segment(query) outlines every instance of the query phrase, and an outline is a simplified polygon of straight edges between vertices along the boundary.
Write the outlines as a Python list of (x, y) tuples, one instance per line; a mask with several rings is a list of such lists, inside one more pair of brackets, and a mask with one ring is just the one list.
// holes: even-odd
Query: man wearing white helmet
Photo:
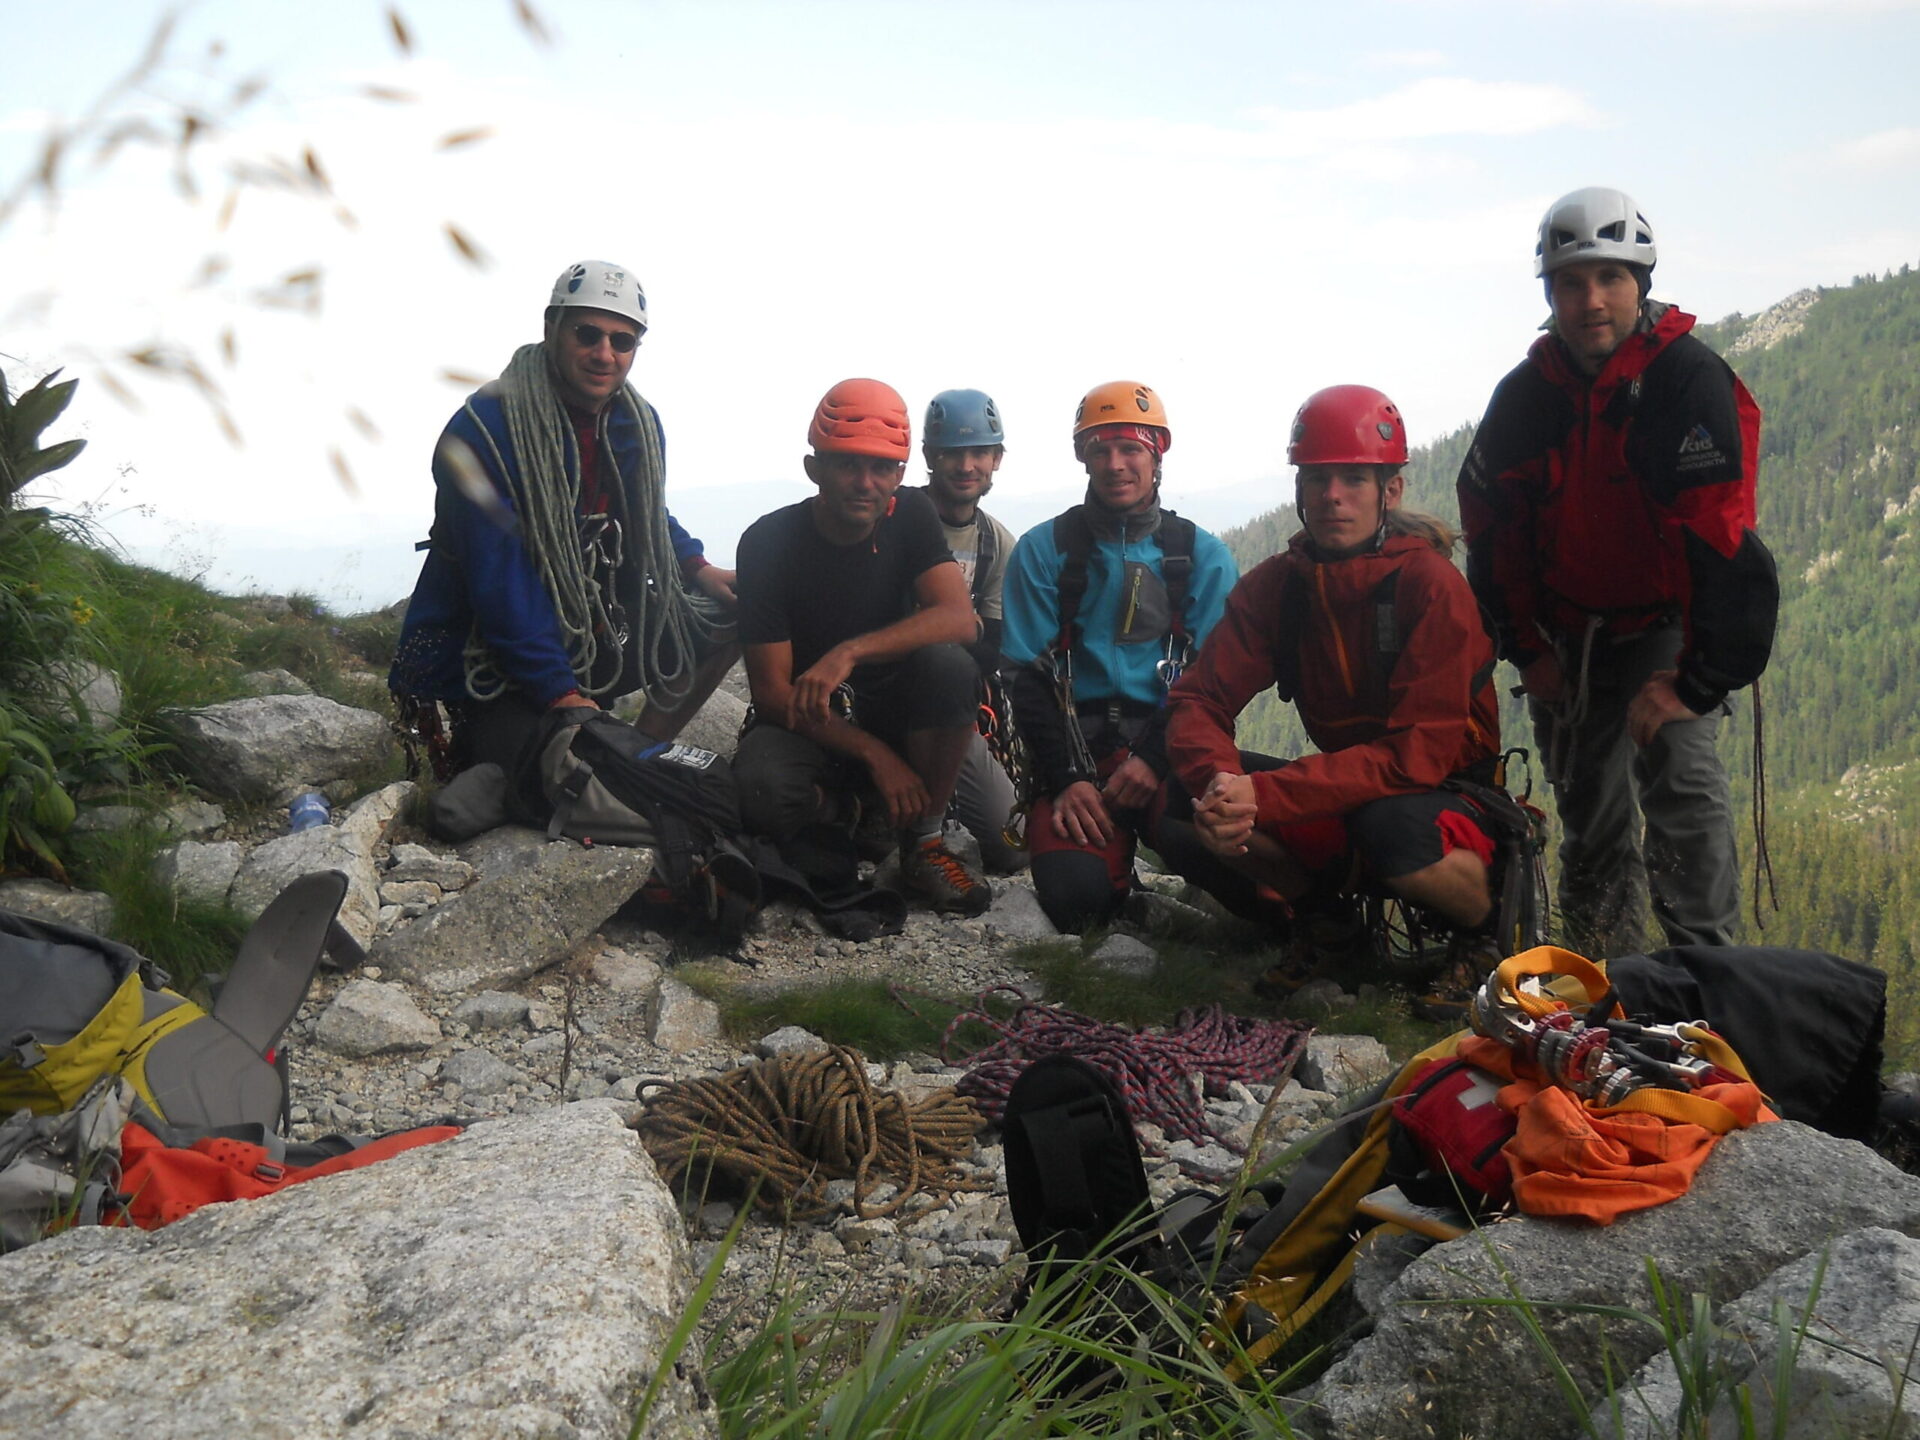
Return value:
[(1495, 623), (1499, 653), (1519, 668), (1562, 821), (1560, 900), (1569, 944), (1607, 956), (1640, 948), (1639, 919), (1647, 886), (1669, 944), (1732, 944), (1739, 902), (1730, 794), (1713, 742), (1729, 694), (1758, 680), (1770, 655), (1779, 596), (1774, 560), (1753, 530), (1761, 411), (1729, 366), (1690, 333), (1696, 317), (1647, 297), (1656, 251), (1651, 223), (1625, 193), (1595, 186), (1563, 196), (1542, 218), (1535, 261), (1553, 317), (1525, 360), (1498, 385), (1457, 482), (1473, 588)]
[[(935, 395), (927, 408), (921, 451), (928, 468), (927, 495), (939, 517), (950, 551), (966, 578), (981, 632), (972, 650), (987, 687), (987, 704), (997, 724), (1012, 725), (997, 674), (1004, 619), (1003, 592), (1007, 564), (1017, 539), (979, 504), (991, 490), (1005, 451), (1005, 429), (997, 404), (983, 390), (952, 388)], [(956, 784), (953, 803), (954, 816), (977, 839), (986, 868), (1005, 875), (1026, 866), (1025, 851), (1006, 842), (1003, 834), (1017, 801), (1013, 783), (981, 734), (976, 733)]]
[(701, 546), (665, 510), (663, 439), (658, 415), (626, 381), (648, 320), (644, 293), (632, 272), (607, 262), (587, 261), (569, 267), (555, 282), (545, 314), (543, 339), (518, 350), (501, 376), (470, 396), (443, 431), (432, 462), (437, 499), (428, 555), (410, 603), (389, 681), (404, 713), (435, 746), (439, 705), (453, 716), (451, 753), (434, 755), (445, 773), (490, 760), (511, 769), (523, 741), (550, 707), (604, 705), (638, 690), (646, 701), (638, 725), (657, 739), (671, 739), (709, 695), (738, 653), (732, 634), (733, 572), (708, 565)]

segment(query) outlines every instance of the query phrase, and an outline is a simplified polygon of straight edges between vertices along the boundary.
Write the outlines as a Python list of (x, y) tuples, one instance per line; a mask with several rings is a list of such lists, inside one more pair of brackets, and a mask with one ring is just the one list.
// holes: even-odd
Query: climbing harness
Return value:
[(817, 1218), (835, 1208), (826, 1191), (829, 1180), (852, 1180), (854, 1213), (865, 1219), (895, 1214), (922, 1190), (942, 1196), (985, 1188), (954, 1164), (970, 1152), (981, 1119), (971, 1103), (950, 1092), (909, 1104), (898, 1092), (876, 1091), (860, 1053), (837, 1045), (825, 1052), (764, 1060), (713, 1076), (643, 1087), (644, 1114), (633, 1127), (668, 1183), (697, 1187), (719, 1174), (750, 1192), (758, 1209), (791, 1221)]

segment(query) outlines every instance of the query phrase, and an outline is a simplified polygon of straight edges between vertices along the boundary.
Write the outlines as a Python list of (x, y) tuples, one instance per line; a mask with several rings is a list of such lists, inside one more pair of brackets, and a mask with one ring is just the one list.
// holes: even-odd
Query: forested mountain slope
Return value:
[[(1920, 944), (1920, 863), (1912, 838), (1920, 815), (1920, 691), (1920, 312), (1920, 275), (1904, 264), (1897, 273), (1857, 278), (1849, 287), (1799, 292), (1757, 317), (1734, 316), (1698, 327), (1701, 338), (1728, 356), (1765, 410), (1759, 494), (1760, 531), (1780, 565), (1783, 606), (1776, 648), (1762, 687), (1769, 786), (1774, 805), (1770, 835), (1783, 908), (1755, 938), (1827, 948), (1884, 965), (1905, 992)], [(1452, 520), (1457, 516), (1452, 484), (1472, 434), (1469, 425), (1415, 452), (1409, 466), (1409, 503)], [(1303, 747), (1290, 711), (1268, 694), (1243, 717), (1241, 744), (1286, 755)], [(1284, 544), (1298, 526), (1290, 506), (1258, 518), (1224, 536), (1245, 568)], [(1742, 695), (1722, 743), (1743, 813), (1750, 797), (1753, 704)], [(1503, 715), (1508, 744), (1531, 744), (1531, 734), (1515, 704)], [(1503, 667), (1502, 692), (1516, 681)]]

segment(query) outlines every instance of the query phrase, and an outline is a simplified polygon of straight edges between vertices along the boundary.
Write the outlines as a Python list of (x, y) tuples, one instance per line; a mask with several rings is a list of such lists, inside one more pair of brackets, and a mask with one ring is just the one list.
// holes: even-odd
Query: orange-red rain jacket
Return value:
[(1240, 773), (1234, 722), (1246, 703), (1269, 686), (1297, 706), (1308, 735), (1322, 752), (1253, 776), (1259, 828), (1336, 815), (1383, 796), (1424, 792), (1500, 751), (1492, 647), (1467, 581), (1447, 558), (1418, 536), (1389, 536), (1379, 550), (1340, 560), (1316, 560), (1304, 532), (1238, 581), (1198, 657), (1170, 692), (1167, 748), (1172, 767), (1196, 798), (1218, 772)]

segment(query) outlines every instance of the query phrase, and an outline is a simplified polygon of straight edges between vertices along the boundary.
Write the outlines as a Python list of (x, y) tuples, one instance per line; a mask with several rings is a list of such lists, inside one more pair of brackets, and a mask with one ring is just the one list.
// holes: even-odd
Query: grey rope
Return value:
[[(609, 523), (589, 539), (577, 519), (582, 468), (576, 431), (552, 383), (545, 347), (537, 342), (519, 348), (496, 383), (515, 464), (510, 463), (468, 404), (467, 411), (489, 447), (493, 474), (506, 477), (524, 548), (555, 608), (567, 657), (583, 695), (598, 697), (616, 688), (621, 665), (597, 685), (591, 679), (603, 644), (637, 638), (638, 674), (646, 701), (669, 710), (691, 694), (699, 650), (732, 627), (732, 614), (710, 596), (690, 594), (680, 581), (663, 495), (664, 456), (655, 414), (629, 384), (612, 401), (636, 421), (642, 441), (636, 474), (618, 475), (609, 450), (604, 453)], [(464, 654), (468, 694), (481, 701), (498, 697), (507, 686), (477, 634), (469, 637)], [(635, 598), (637, 614), (619, 617), (613, 577), (632, 564), (641, 578)], [(628, 509), (630, 499), (639, 507), (639, 526)]]

